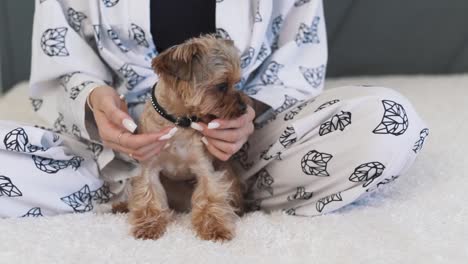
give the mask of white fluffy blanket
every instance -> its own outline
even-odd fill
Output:
[[[412,168],[392,185],[373,195],[336,213],[313,218],[293,217],[276,213],[269,215],[261,213],[250,214],[240,220],[237,227],[237,237],[231,242],[223,244],[201,241],[195,238],[187,215],[178,216],[163,238],[157,241],[136,241],[129,234],[124,215],[67,215],[36,219],[0,219],[0,263],[314,263],[426,263],[468,263],[468,208],[465,204],[468,191],[468,123],[468,75],[451,76],[431,76],[352,78],[328,80],[328,88],[349,84],[373,84],[396,88],[412,101],[430,127],[430,135],[421,154]],[[34,118],[28,107],[25,84],[21,84],[0,101],[0,119],[30,120]]]

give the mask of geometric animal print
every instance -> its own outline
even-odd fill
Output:
[[[272,184],[274,183],[274,179],[273,178],[268,172],[266,169],[262,169],[257,173],[257,177],[256,184],[257,189],[266,191],[271,195],[273,195],[273,191]]]
[[[241,56],[240,61],[241,59],[241,68],[246,68],[251,62],[253,58],[255,51],[255,49],[251,47],[249,47],[249,48],[245,54]]]
[[[143,80],[146,78],[140,75],[128,64],[124,64],[118,71],[126,80],[126,84],[128,90],[132,90],[135,86]]]
[[[335,131],[338,130],[343,131],[347,126],[351,124],[351,114],[352,113],[348,112],[341,111],[341,113],[335,115],[328,121],[327,121],[320,126],[319,135],[322,136]]]
[[[33,155],[32,158],[37,168],[42,171],[51,174],[57,173],[58,171],[66,168],[70,166],[75,170],[76,170],[81,166],[81,162],[85,160],[81,157],[79,156],[75,156],[68,160],[55,160],[50,158],[46,158],[39,156]]]
[[[414,143],[413,149],[414,153],[418,153],[422,148],[424,144],[426,138],[429,134],[429,130],[427,127],[420,132],[420,137],[418,141]]]
[[[280,69],[281,69],[285,66],[274,61],[271,61],[264,72],[261,76],[261,80],[264,85],[283,85],[283,83],[279,78],[278,74]]]
[[[314,112],[317,112],[325,108],[327,108],[327,107],[337,103],[341,101],[338,99],[334,99],[336,100],[333,100],[326,102],[318,107]]]
[[[331,175],[327,172],[327,167],[328,163],[332,158],[334,156],[330,155],[332,154],[322,153],[315,150],[312,150],[305,154],[301,161],[301,165],[302,169],[305,174],[310,175],[322,177],[326,177]]]
[[[131,33],[133,33],[133,38],[138,44],[147,48],[149,47],[149,44],[147,40],[146,39],[145,33],[143,29],[137,25],[133,23],[131,25]]]
[[[41,208],[37,207],[33,207],[35,208],[31,208],[27,213],[22,216],[23,217],[41,217],[43,216],[41,210]]]
[[[121,51],[125,53],[129,51],[129,50],[122,42],[118,34],[112,29],[108,29],[107,32],[109,37],[113,42]]]
[[[93,209],[92,198],[90,190],[88,185],[86,185],[79,190],[67,196],[60,198],[63,202],[70,206],[74,211],[75,212],[81,213],[90,211]]]
[[[90,81],[84,81],[84,82],[71,88],[70,97],[71,99],[75,100],[78,96],[81,91],[88,85],[94,82]]]
[[[84,13],[77,11],[76,11],[72,8],[68,8],[67,12],[69,25],[76,31],[80,31],[81,27],[81,24],[82,20],[86,19],[87,17]]]
[[[307,68],[302,66],[298,66],[302,74],[305,79],[313,88],[317,88],[321,85],[325,75],[325,67],[326,66],[322,65],[316,68]]]
[[[299,46],[303,44],[314,43],[318,44],[320,41],[318,35],[318,26],[320,21],[320,17],[316,16],[313,20],[312,24],[310,27],[307,25],[303,23],[301,23],[297,33],[295,39],[296,44]]]
[[[28,153],[32,153],[37,151],[39,150],[44,151],[45,149],[39,146],[37,146],[30,144],[28,136],[23,128],[20,127],[13,130],[6,134],[6,135],[3,142],[5,146],[6,150],[11,151]]]
[[[378,134],[391,134],[397,136],[401,135],[407,130],[409,123],[407,115],[403,106],[393,101],[387,100],[382,101],[385,111],[381,122],[373,131],[373,133]]]
[[[283,132],[280,137],[279,140],[280,143],[286,148],[295,143],[297,138],[297,136],[293,127],[292,126],[288,126]]]
[[[294,4],[295,7],[298,7],[303,5],[311,1],[312,0],[296,0]]]
[[[13,184],[10,178],[3,175],[0,175],[0,197],[4,196],[11,197],[15,197],[22,196],[22,192]]]
[[[308,200],[312,198],[313,194],[312,192],[306,192],[305,187],[297,187],[296,193],[293,195],[288,196],[287,199],[288,201],[299,200]]]
[[[377,178],[381,176],[385,168],[385,167],[382,163],[378,162],[368,162],[357,167],[354,171],[349,178],[350,181],[355,182],[365,182],[362,187],[366,187],[370,184]]]
[[[51,28],[46,30],[42,35],[40,43],[42,49],[46,55],[51,56],[69,56],[69,53],[65,45],[65,39],[68,29],[69,28],[63,27],[57,28]]]
[[[318,200],[316,204],[316,208],[318,212],[322,212],[325,206],[330,203],[336,201],[343,201],[341,196],[341,192],[338,193],[330,195],[320,199],[321,200]]]
[[[120,0],[102,0],[103,4],[107,7],[112,7],[116,5],[119,1]]]

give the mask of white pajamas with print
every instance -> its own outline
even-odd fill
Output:
[[[256,119],[256,130],[248,142],[233,159],[237,172],[249,185],[248,201],[251,209],[284,210],[291,215],[316,215],[334,210],[352,202],[363,194],[395,179],[411,164],[429,132],[408,101],[392,90],[375,87],[346,87],[323,91],[327,57],[327,46],[322,4],[321,0],[241,0],[222,0],[216,2],[216,24],[218,37],[232,39],[241,54],[242,80],[238,88],[253,98],[271,106],[271,110]],[[126,97],[130,113],[137,121],[152,86],[158,80],[149,63],[157,54],[153,40],[157,42],[157,36],[151,36],[149,14],[149,0],[105,0],[95,1],[37,0],[34,23],[31,80],[31,101],[34,109],[54,127],[49,130],[0,120],[0,161],[0,217],[51,215],[70,212],[85,212],[93,210],[98,202],[107,202],[113,194],[120,192],[127,179],[137,174],[138,166],[130,161],[125,161],[109,149],[102,146],[90,113],[85,113],[86,98],[92,88],[108,83]]]
[[[332,211],[351,203],[363,195],[395,180],[412,164],[423,144],[428,131],[410,103],[401,95],[390,89],[379,87],[350,86],[331,89],[324,92],[316,98],[300,102],[287,98],[285,103],[287,110],[277,111],[263,122],[236,156],[236,170],[249,185],[248,200],[250,209],[275,210],[283,210],[292,215],[312,216]]]

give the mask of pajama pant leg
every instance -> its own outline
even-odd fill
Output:
[[[0,121],[0,217],[34,217],[76,212],[87,212],[92,210],[96,202],[106,202],[110,195],[107,188],[98,177],[98,171],[93,152],[85,144],[81,143],[74,138],[30,126],[17,124],[12,122]]]
[[[328,90],[316,98],[305,102],[301,102],[286,96],[284,105],[279,108],[273,118],[258,128],[234,159],[234,168],[247,184],[248,188],[247,199],[250,209],[267,211],[282,210],[291,215],[313,216],[330,212],[353,202],[361,196],[395,180],[412,164],[428,133],[428,129],[406,98],[391,89],[376,87],[351,86]]]

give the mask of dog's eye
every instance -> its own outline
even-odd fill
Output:
[[[226,83],[222,83],[217,85],[217,89],[221,92],[226,92],[228,88],[228,84]]]

